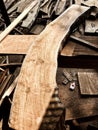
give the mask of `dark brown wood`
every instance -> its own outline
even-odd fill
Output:
[[[98,84],[98,73],[96,72],[79,72],[78,75],[79,83],[80,91],[82,95],[98,95],[98,86],[97,88]]]
[[[72,35],[71,34],[70,38],[72,41],[76,41],[74,42],[79,44],[80,42],[80,44],[88,47],[95,50],[98,50],[98,45],[84,40],[80,38],[76,37]]]
[[[6,24],[6,26],[7,26],[11,23],[8,15],[7,12],[5,5],[3,0],[0,0],[0,9],[4,20]]]
[[[3,95],[5,90],[7,86],[10,81],[12,75],[11,74],[7,76],[6,76],[4,81],[3,81],[1,85],[0,83],[0,101],[2,97],[2,95]]]
[[[2,82],[4,78],[8,71],[8,70],[7,68],[4,72],[3,71],[1,76],[0,74],[0,84]]]
[[[69,40],[65,45],[65,46],[62,51],[61,54],[63,56],[70,56],[85,55],[94,56],[98,56],[98,52],[97,49],[93,49],[96,48],[98,45],[97,46],[98,36],[89,36],[81,35],[80,33],[76,32],[73,34],[78,40],[78,38],[82,40],[82,42],[85,41],[87,41],[87,44],[92,43],[90,44],[94,46],[94,48],[86,46],[87,45],[82,45],[82,43],[80,44],[79,42],[79,44],[74,41],[73,41],[69,39]]]

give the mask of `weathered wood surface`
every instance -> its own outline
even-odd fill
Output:
[[[95,50],[92,46],[92,48],[84,44],[77,42],[76,44],[76,42],[69,39],[62,51],[61,54],[63,56],[67,56],[65,55],[70,56],[85,55],[89,55],[98,56],[98,52],[96,48]],[[97,49],[97,45],[98,37],[96,36],[92,36],[94,37],[82,35],[81,34],[76,32],[75,34],[74,32],[74,36],[81,39],[82,40],[88,41],[88,42],[93,44],[93,47],[94,45]]]
[[[38,2],[34,1],[20,14],[5,30],[0,34],[0,42],[14,29],[19,23],[29,12],[32,8],[34,8],[37,3]]]
[[[83,69],[67,68],[58,68],[57,75],[57,81],[59,88],[59,96],[61,100],[61,101],[65,106],[66,110],[66,114],[65,118],[66,122],[68,120],[78,119],[87,117],[96,116],[98,115],[98,96],[93,96],[93,97],[88,95],[88,96],[84,97],[86,96],[81,96],[80,91],[80,89],[78,84],[76,81],[76,86],[73,92],[69,89],[70,85],[70,81],[67,85],[62,84],[62,83],[65,78],[65,76],[63,76],[63,71],[66,69],[69,73],[74,74],[72,73],[85,72],[89,73],[92,72],[97,72],[98,70],[92,69]],[[97,89],[97,86],[96,87]]]
[[[85,25],[85,33],[91,34],[95,35],[93,34],[98,34],[98,19],[94,20],[86,20]]]
[[[78,72],[79,85],[81,94],[84,95],[98,95],[98,86],[97,88],[98,84],[98,73],[96,72]]]
[[[38,1],[36,5],[28,14],[27,18],[23,20],[22,25],[20,26],[30,29],[31,28],[35,21],[39,12],[40,7],[41,3],[41,0],[38,0]]]
[[[88,6],[94,6],[98,7],[98,1],[96,0],[75,0],[75,4],[82,4]]]
[[[70,31],[70,29],[73,24],[77,19],[80,16],[86,12],[89,8],[76,5],[74,5],[69,8],[60,16],[55,20],[49,24],[48,25],[45,29],[37,38],[30,48],[27,54],[20,72],[19,78],[14,95],[12,107],[11,106],[10,118],[9,123],[11,128],[13,128],[17,130],[38,130],[42,122],[44,116],[51,100],[52,95],[53,95],[55,90],[57,86],[56,81],[57,60],[58,53],[61,46],[62,41],[65,39]],[[56,107],[60,108],[60,104],[57,104]],[[74,12],[74,15],[71,14]],[[52,99],[53,102],[55,100],[53,99]],[[55,104],[54,107],[52,108],[55,108]]]
[[[0,54],[26,54],[29,48],[32,43],[32,41],[33,43],[36,38],[36,36],[32,35],[8,35],[0,44],[0,49],[1,47],[0,52]]]
[[[96,0],[85,0],[87,1],[82,0],[82,2],[81,3],[87,6],[94,6],[98,7],[98,1]]]
[[[61,52],[61,55],[64,56],[72,56],[75,48],[76,44],[71,41],[69,41],[65,46]]]

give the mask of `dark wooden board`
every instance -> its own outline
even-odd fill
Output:
[[[78,77],[80,89],[81,94],[86,95],[98,95],[98,72],[78,72]]]
[[[81,43],[81,45],[79,42],[71,41],[69,38],[69,40],[66,44],[61,53],[62,56],[70,56],[85,55],[89,55],[98,56],[98,51],[93,49],[90,47],[88,47],[88,46]],[[81,34],[77,32],[72,35],[76,36],[78,38],[82,39],[89,42],[93,44],[97,47],[98,41],[98,36],[91,36],[81,35]]]

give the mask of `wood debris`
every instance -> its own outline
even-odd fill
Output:
[[[77,5],[73,5],[55,20],[49,24],[47,26],[41,34],[37,37],[35,42],[33,46],[31,46],[26,57],[24,61],[18,82],[16,87],[16,91],[14,95],[13,102],[10,115],[10,127],[18,130],[21,126],[21,129],[25,130],[29,129],[33,129],[37,130],[40,129],[40,126],[43,120],[43,118],[42,118],[45,114],[47,108],[50,102],[50,100],[54,92],[56,85],[55,77],[57,65],[57,57],[59,49],[61,46],[62,41],[65,37],[65,40],[68,33],[72,30],[68,29],[73,25],[77,18],[85,13],[90,9],[87,7],[81,7]],[[68,19],[67,16],[73,12],[73,9],[76,15],[72,16]],[[66,21],[67,19],[67,22],[64,26],[63,22]],[[58,29],[61,32],[58,36]],[[30,63],[32,67],[28,67]],[[24,110],[24,104],[26,105]],[[37,122],[38,119],[40,119],[38,123]],[[62,29],[61,25],[62,26],[64,27]],[[41,82],[38,80],[41,79]],[[40,71],[40,67],[42,68]],[[20,98],[20,94],[21,92],[21,96]],[[28,106],[30,106],[29,110]],[[38,65],[39,67],[35,66]],[[82,10],[80,11],[77,10]],[[57,31],[54,30],[56,29]],[[48,60],[47,58],[48,55]],[[32,96],[32,101],[31,99]],[[43,99],[44,96],[44,101]],[[61,105],[56,105],[59,106]]]
[[[10,129],[9,126],[18,130],[22,129],[47,130],[67,130],[80,129],[82,127],[89,130],[91,127],[96,128],[97,125],[94,124],[94,119],[98,121],[98,105],[97,82],[97,70],[93,70],[91,68],[98,69],[98,56],[97,43],[98,39],[97,34],[97,24],[98,10],[97,1],[87,0],[33,0],[3,0],[5,4],[9,18],[12,24],[28,7],[32,2],[36,3],[34,7],[29,10],[22,19],[20,19],[11,29],[11,23],[10,25],[9,30],[6,34],[7,25],[4,20],[2,13],[0,13],[0,36],[1,40],[0,47],[0,101],[0,128],[6,130]],[[85,120],[85,117],[87,122],[87,126],[81,124],[81,122]],[[85,67],[91,69],[86,71],[85,72]],[[45,61],[49,62],[49,68]],[[93,4],[97,8],[91,7]],[[7,38],[2,39],[2,35]],[[89,119],[93,121],[89,123]],[[85,15],[81,15],[85,12],[86,11]],[[83,71],[79,68],[84,68]],[[70,9],[69,15],[67,14]],[[57,68],[57,74],[55,73]],[[49,84],[46,82],[49,80]],[[52,85],[51,81],[54,81]],[[69,91],[74,89],[75,87],[74,91]],[[89,7],[91,9],[88,11]],[[67,67],[69,68],[67,72]],[[76,8],[79,7],[79,10]],[[8,35],[10,31],[10,35]],[[72,69],[69,67],[73,67]],[[86,87],[82,87],[86,85]],[[30,124],[34,124],[33,126]]]

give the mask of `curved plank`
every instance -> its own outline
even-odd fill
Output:
[[[67,36],[70,31],[70,29],[73,24],[77,19],[78,18],[90,8],[86,7],[83,7],[78,5],[74,5],[69,8],[60,16],[55,20],[49,24],[41,34],[37,37],[35,41],[30,48],[24,61],[20,74],[16,89],[14,95],[13,102],[11,110],[10,119],[10,124],[11,128],[13,128],[17,130],[38,130],[40,126],[47,108],[48,108],[51,98],[57,86],[56,81],[57,60],[59,50],[62,42]]]

